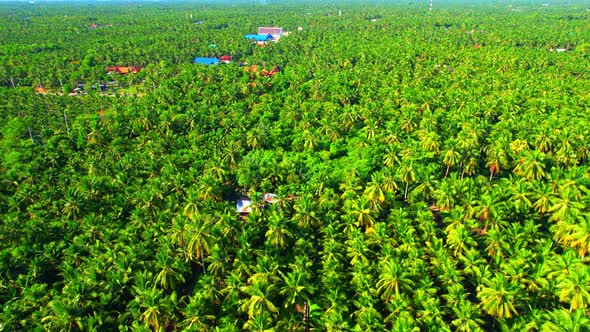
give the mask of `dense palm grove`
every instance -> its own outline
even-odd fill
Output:
[[[332,330],[459,331],[498,330],[588,331],[590,294],[590,170],[590,12],[580,6],[446,6],[428,12],[426,3],[399,6],[267,5],[220,6],[127,4],[79,6],[6,4],[0,6],[0,330],[168,330]],[[264,25],[281,26],[292,33],[269,47],[256,47],[242,37]],[[235,200],[246,193],[256,202],[265,191],[279,194],[280,203],[258,208],[242,219],[235,212]],[[66,93],[78,83],[117,79],[117,86],[101,94],[96,88],[72,97]],[[216,56],[232,53],[236,62],[227,65],[205,66],[190,63],[194,56]],[[243,71],[237,60],[269,69],[279,64],[283,71],[269,78]],[[139,74],[107,76],[105,68],[112,65],[146,66]],[[48,93],[35,93],[34,86],[42,86]]]

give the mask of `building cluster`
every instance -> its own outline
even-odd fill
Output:
[[[284,34],[284,33],[281,27],[259,27],[257,34],[249,34],[245,35],[245,38],[254,41],[257,45],[262,46],[266,45],[270,42],[277,42]]]

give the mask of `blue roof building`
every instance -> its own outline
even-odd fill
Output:
[[[251,39],[257,41],[268,41],[273,40],[273,36],[270,34],[261,34],[263,35],[255,34],[249,34],[244,36],[247,39]]]
[[[195,58],[193,62],[197,64],[212,65],[217,65],[220,61],[219,59],[215,58],[198,57],[196,58]]]

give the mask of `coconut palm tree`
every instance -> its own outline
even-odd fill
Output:
[[[590,273],[585,269],[580,270],[573,270],[566,274],[562,274],[557,277],[557,284],[556,286],[560,301],[570,303],[570,312],[577,309],[586,309],[590,300]]]
[[[380,206],[385,200],[385,194],[384,190],[385,184],[385,179],[383,175],[378,173],[373,173],[371,176],[371,182],[367,186],[364,192],[371,205],[373,210],[379,210]]]
[[[309,195],[304,195],[294,204],[295,213],[293,216],[293,220],[297,222],[298,226],[303,228],[308,229],[319,222],[316,212],[315,203],[313,197]]]
[[[477,244],[475,240],[472,238],[472,234],[471,230],[467,229],[464,224],[460,224],[455,227],[453,227],[448,231],[447,240],[448,247],[453,251],[453,256],[463,255],[468,252],[470,248],[474,248]]]
[[[545,162],[544,164],[545,157],[543,153],[535,150],[524,152],[524,156],[523,156],[517,161],[513,171],[514,173],[519,175],[530,181],[543,179],[545,176]]]
[[[399,173],[398,174],[399,179],[403,182],[405,183],[404,200],[406,200],[408,196],[408,191],[409,183],[412,182],[416,181],[416,176],[412,162],[408,165],[402,166]]]
[[[581,215],[581,211],[584,209],[584,205],[580,202],[573,196],[571,191],[567,190],[559,193],[559,195],[552,200],[552,205],[547,212],[551,214],[550,219],[554,221],[569,222],[576,221],[579,217]]]
[[[443,161],[446,166],[445,177],[444,175],[445,179],[448,175],[451,167],[457,164],[458,161],[460,156],[458,152],[453,148],[451,147],[444,153],[444,157]]]
[[[482,327],[484,324],[484,322],[477,307],[469,301],[461,301],[459,305],[452,308],[454,315],[455,319],[452,320],[452,325],[456,327],[457,331],[468,332],[485,331]]]
[[[265,234],[266,239],[269,245],[273,247],[280,249],[284,249],[287,245],[288,239],[294,237],[289,229],[287,221],[279,212],[273,210],[271,214],[268,219],[268,229]]]
[[[544,316],[548,319],[543,324],[541,328],[541,332],[560,331],[558,332],[575,331],[585,331],[590,324],[590,318],[588,318],[587,313],[583,310],[575,310],[573,312],[561,309],[557,309],[549,312]]]
[[[250,320],[254,319],[256,317],[265,313],[271,314],[275,314],[279,312],[277,308],[269,298],[274,291],[274,286],[270,285],[266,285],[258,282],[253,284],[241,287],[240,289],[247,297],[242,302],[240,306],[240,310],[245,313],[247,313]]]
[[[184,312],[186,318],[179,324],[183,329],[190,330],[205,330],[209,329],[212,325],[216,317],[210,313],[210,308],[208,308],[207,301],[204,301],[201,297],[197,296],[191,297],[187,306]]]
[[[309,283],[308,279],[309,272],[298,270],[294,270],[286,274],[279,272],[283,280],[284,284],[280,289],[279,293],[285,297],[284,306],[285,308],[290,307],[308,305],[310,295],[313,294],[313,289]]]
[[[369,208],[369,203],[366,199],[362,198],[352,203],[355,205],[351,209],[350,213],[356,221],[355,223],[357,227],[364,227],[366,233],[372,232],[374,227],[375,219],[373,210]]]
[[[518,287],[510,282],[503,275],[496,275],[494,278],[486,282],[484,281],[485,285],[478,286],[477,296],[481,301],[480,305],[482,309],[491,315],[501,319],[505,317],[509,318],[518,312],[517,311],[514,305],[514,300],[518,293]]]
[[[377,292],[381,294],[383,299],[387,302],[389,302],[399,295],[401,290],[410,290],[414,284],[413,280],[409,278],[409,274],[405,268],[402,265],[400,261],[392,258],[386,260],[382,266],[378,281],[376,285],[377,289]]]

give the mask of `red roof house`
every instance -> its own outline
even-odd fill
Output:
[[[143,67],[139,66],[111,66],[107,67],[107,73],[111,74],[114,73],[120,74],[124,75],[130,73],[135,74],[141,71]]]
[[[230,55],[224,55],[219,58],[221,62],[227,64],[231,63],[232,59],[232,56]]]
[[[261,73],[263,76],[267,76],[269,77],[274,75],[279,72],[280,72],[281,68],[278,65],[273,68],[273,69],[269,71],[265,69],[262,70]]]
[[[45,94],[49,92],[48,89],[44,88],[40,85],[38,85],[34,87],[34,90],[36,93]]]

